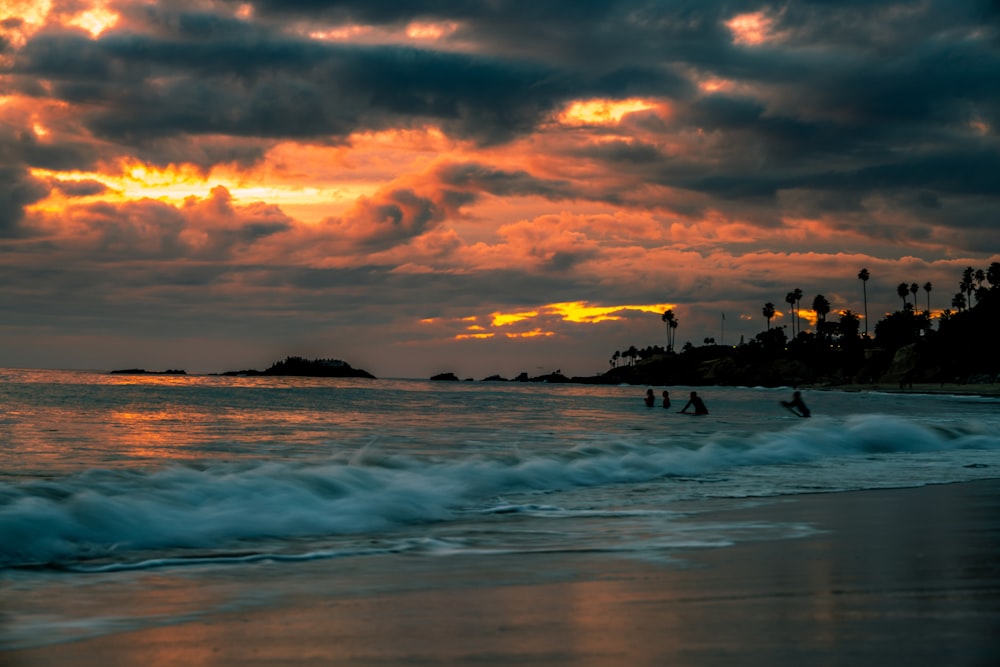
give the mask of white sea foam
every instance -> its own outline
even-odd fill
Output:
[[[736,477],[741,469],[812,464],[812,477],[796,475],[825,490],[864,487],[867,482],[851,484],[849,479],[835,479],[848,468],[828,466],[870,457],[906,453],[1000,451],[1000,436],[956,427],[935,428],[896,416],[864,415],[837,420],[820,418],[777,431],[746,434],[687,435],[673,439],[646,436],[575,447],[566,452],[495,456],[456,454],[447,458],[421,458],[367,451],[349,461],[216,463],[149,470],[95,470],[48,480],[0,484],[0,565],[69,562],[153,549],[220,549],[243,540],[284,539],[306,536],[375,533],[415,524],[447,521],[463,516],[471,508],[492,506],[491,513],[559,514],[558,506],[490,503],[490,499],[507,494],[562,491],[673,478],[708,480],[721,473]],[[812,487],[773,472],[766,488],[741,481],[699,489],[699,493],[728,495],[782,493],[778,480],[784,478],[789,493]],[[951,481],[924,477],[918,482]]]

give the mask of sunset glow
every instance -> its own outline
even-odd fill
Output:
[[[119,19],[119,15],[103,6],[97,6],[93,8],[75,15],[69,19],[68,24],[86,30],[93,38],[97,38],[105,31],[115,26]]]
[[[405,32],[408,37],[419,40],[436,40],[451,34],[455,32],[458,28],[458,24],[454,22],[439,23],[415,22],[408,25]]]
[[[1000,161],[988,71],[996,50],[987,25],[933,3],[900,8],[780,5],[740,12],[714,2],[685,11],[625,1],[568,16],[514,5],[465,3],[428,10],[402,4],[341,3],[305,10],[302,3],[10,1],[0,7],[0,249],[9,323],[0,333],[0,364],[108,365],[250,366],[275,352],[342,358],[378,374],[422,376],[451,362],[494,374],[552,360],[582,375],[616,349],[665,344],[664,310],[676,314],[678,344],[721,338],[720,313],[730,313],[725,338],[750,340],[766,326],[760,307],[803,289],[802,325],[815,327],[812,298],[823,293],[835,312],[894,312],[899,281],[935,284],[928,309],[938,314],[953,301],[955,277],[968,266],[983,267],[1000,253],[994,220],[1000,200],[993,178]],[[935,79],[957,63],[985,63],[945,83]],[[864,295],[856,275],[862,266],[872,271]],[[786,307],[771,322],[787,328],[792,318]]]
[[[619,123],[626,115],[636,112],[656,108],[656,104],[640,99],[614,100],[600,100],[575,101],[560,115],[561,122],[571,125],[598,125]]]

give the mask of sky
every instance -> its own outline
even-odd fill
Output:
[[[667,344],[662,312],[674,309],[677,342],[736,344],[766,329],[763,304],[777,305],[773,327],[791,324],[785,294],[798,287],[808,330],[813,296],[823,293],[835,311],[865,312],[859,270],[867,268],[868,323],[900,308],[897,284],[929,282],[931,310],[949,307],[965,267],[984,268],[1000,257],[1000,4],[997,0],[756,2],[699,0],[466,1],[462,0],[2,0],[0,18],[0,367],[221,371],[264,367],[288,355],[343,359],[380,377],[425,377],[445,371],[464,377],[602,373],[616,350]]]

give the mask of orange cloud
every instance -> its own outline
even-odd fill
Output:
[[[504,313],[496,312],[491,314],[490,317],[492,326],[499,327],[505,326],[538,317],[540,311],[535,310],[516,313]]]
[[[551,331],[544,331],[540,329],[534,329],[534,330],[525,332],[515,333],[505,333],[505,336],[512,339],[523,338],[551,337],[556,335],[556,333]]]
[[[777,39],[782,35],[774,30],[775,19],[768,15],[764,9],[756,12],[742,14],[735,16],[724,24],[732,31],[734,43],[744,45],[757,46]]]

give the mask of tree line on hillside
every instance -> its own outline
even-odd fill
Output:
[[[773,301],[765,303],[761,310],[766,328],[749,341],[735,346],[718,346],[713,338],[705,338],[701,347],[687,341],[679,352],[674,348],[679,321],[672,309],[664,312],[661,319],[667,327],[666,348],[656,345],[639,348],[634,345],[611,356],[607,380],[650,383],[654,380],[680,380],[687,384],[722,383],[788,384],[824,381],[832,383],[895,381],[953,382],[987,378],[992,382],[1000,371],[1000,347],[994,340],[1000,324],[1000,261],[984,269],[965,268],[948,308],[934,312],[931,303],[932,283],[901,282],[897,288],[901,308],[875,323],[873,337],[869,329],[867,283],[872,274],[864,268],[857,275],[862,284],[863,318],[849,309],[840,310],[836,319],[828,317],[834,310],[824,294],[815,295],[811,303],[812,317],[804,318],[801,303],[805,295],[801,289],[790,290],[785,296],[791,318],[788,326],[771,326],[778,311]],[[812,328],[803,328],[802,318],[814,322]],[[918,306],[920,291],[924,292],[924,309]],[[931,325],[937,319],[937,330]]]

